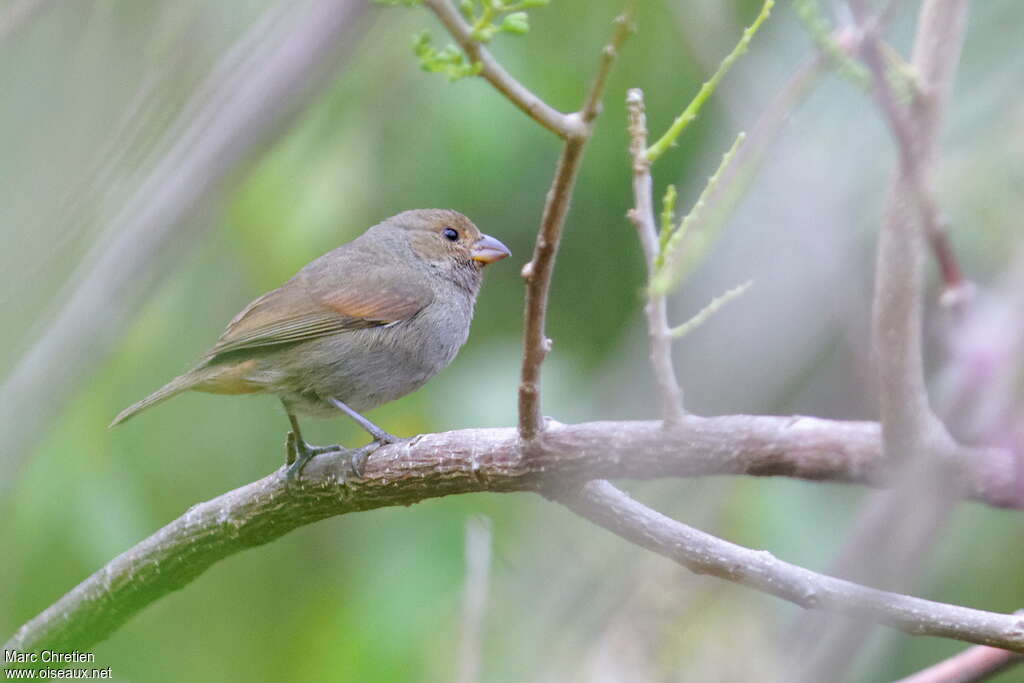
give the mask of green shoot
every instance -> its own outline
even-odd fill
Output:
[[[663,257],[669,241],[674,231],[675,207],[677,196],[677,191],[675,185],[669,185],[666,190],[663,200],[663,207],[661,215],[661,223],[659,235],[659,247],[656,259],[656,267],[660,267],[663,262]]]
[[[473,40],[482,43],[490,42],[499,32],[522,36],[529,31],[529,17],[524,10],[548,5],[551,0],[519,0],[513,3],[502,0],[460,0],[458,9],[470,25],[470,35]],[[460,49],[451,43],[440,49],[434,47],[429,32],[423,31],[414,36],[412,46],[422,69],[429,72],[443,74],[452,82],[471,76],[478,75],[482,70],[482,64],[470,61]],[[423,0],[374,0],[380,4],[411,7],[423,4]]]
[[[688,320],[670,331],[670,336],[675,339],[679,339],[687,335],[702,325],[716,313],[725,306],[738,298],[746,292],[752,284],[752,280],[734,288],[715,298],[696,314]]]
[[[510,33],[516,35],[525,35],[529,30],[529,22],[528,15],[524,10],[529,8],[546,6],[550,0],[522,0],[518,2],[504,2],[500,0],[461,0],[459,10],[471,25],[471,35],[473,39],[483,43],[489,42],[499,33]]]
[[[413,50],[419,59],[421,68],[428,72],[445,74],[449,81],[453,82],[465,77],[479,74],[483,66],[478,62],[470,63],[462,51],[450,44],[438,51],[433,45],[428,31],[423,30],[413,38]]]
[[[827,57],[834,71],[857,86],[865,90],[870,87],[870,76],[866,67],[855,60],[848,53],[835,39],[830,25],[824,17],[818,4],[817,0],[793,0],[794,10],[820,51]]]
[[[744,31],[742,37],[730,54],[726,56],[710,79],[703,84],[698,92],[661,138],[660,138],[647,149],[647,159],[653,163],[666,151],[674,145],[679,136],[692,121],[696,119],[702,107],[714,92],[718,84],[734,64],[746,51],[752,39],[769,15],[774,5],[774,0],[765,0],[761,10],[754,22]]]
[[[896,96],[900,102],[905,104],[913,100],[920,93],[917,74],[913,66],[906,61],[901,54],[887,43],[881,42],[880,48],[887,65],[887,78]]]
[[[657,296],[666,296],[689,272],[694,265],[702,258],[716,235],[717,230],[694,231],[693,228],[703,222],[710,198],[718,191],[720,181],[732,163],[746,138],[745,133],[741,132],[723,158],[715,172],[709,179],[693,207],[673,232],[659,255],[658,267],[651,282],[651,294]],[[687,250],[682,249],[684,238],[692,232],[686,243]]]

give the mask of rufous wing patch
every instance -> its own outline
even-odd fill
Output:
[[[322,294],[320,298],[325,305],[342,315],[369,320],[385,322],[393,322],[407,319],[415,315],[430,302],[432,295],[429,289],[423,287],[404,285],[397,283],[390,283],[371,288],[360,288],[346,287]]]

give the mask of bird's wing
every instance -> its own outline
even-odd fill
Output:
[[[418,280],[397,282],[373,266],[348,279],[338,276],[314,279],[302,272],[284,286],[267,293],[251,303],[231,321],[215,346],[206,354],[205,361],[210,362],[222,355],[244,350],[298,342],[346,331],[381,326],[411,318],[431,302],[433,296],[431,288]]]

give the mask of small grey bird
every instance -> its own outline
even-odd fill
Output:
[[[288,478],[295,478],[310,459],[320,453],[346,450],[340,446],[312,446],[303,440],[296,414],[330,417],[341,411],[352,417],[375,438],[369,449],[398,440],[359,414],[418,389],[452,361],[467,338],[484,267],[511,254],[501,242],[483,233],[465,216],[453,210],[423,209],[403,212],[370,228],[364,234],[309,263],[286,283],[251,302],[229,324],[216,344],[206,353],[196,367],[115,416],[111,427],[125,421],[143,410],[187,390],[224,394],[270,393],[280,396],[292,425],[287,444]],[[359,473],[370,449],[352,451],[352,468]]]

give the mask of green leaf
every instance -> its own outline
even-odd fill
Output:
[[[529,30],[529,20],[526,12],[515,12],[506,16],[502,22],[500,29],[501,31],[518,35],[526,34]]]
[[[434,47],[428,31],[422,31],[414,36],[412,46],[414,52],[419,59],[421,68],[426,71],[434,73],[441,73],[447,76],[450,81],[456,81],[462,78],[479,74],[483,66],[478,62],[470,64],[464,54],[456,46],[449,44],[439,51]]]

